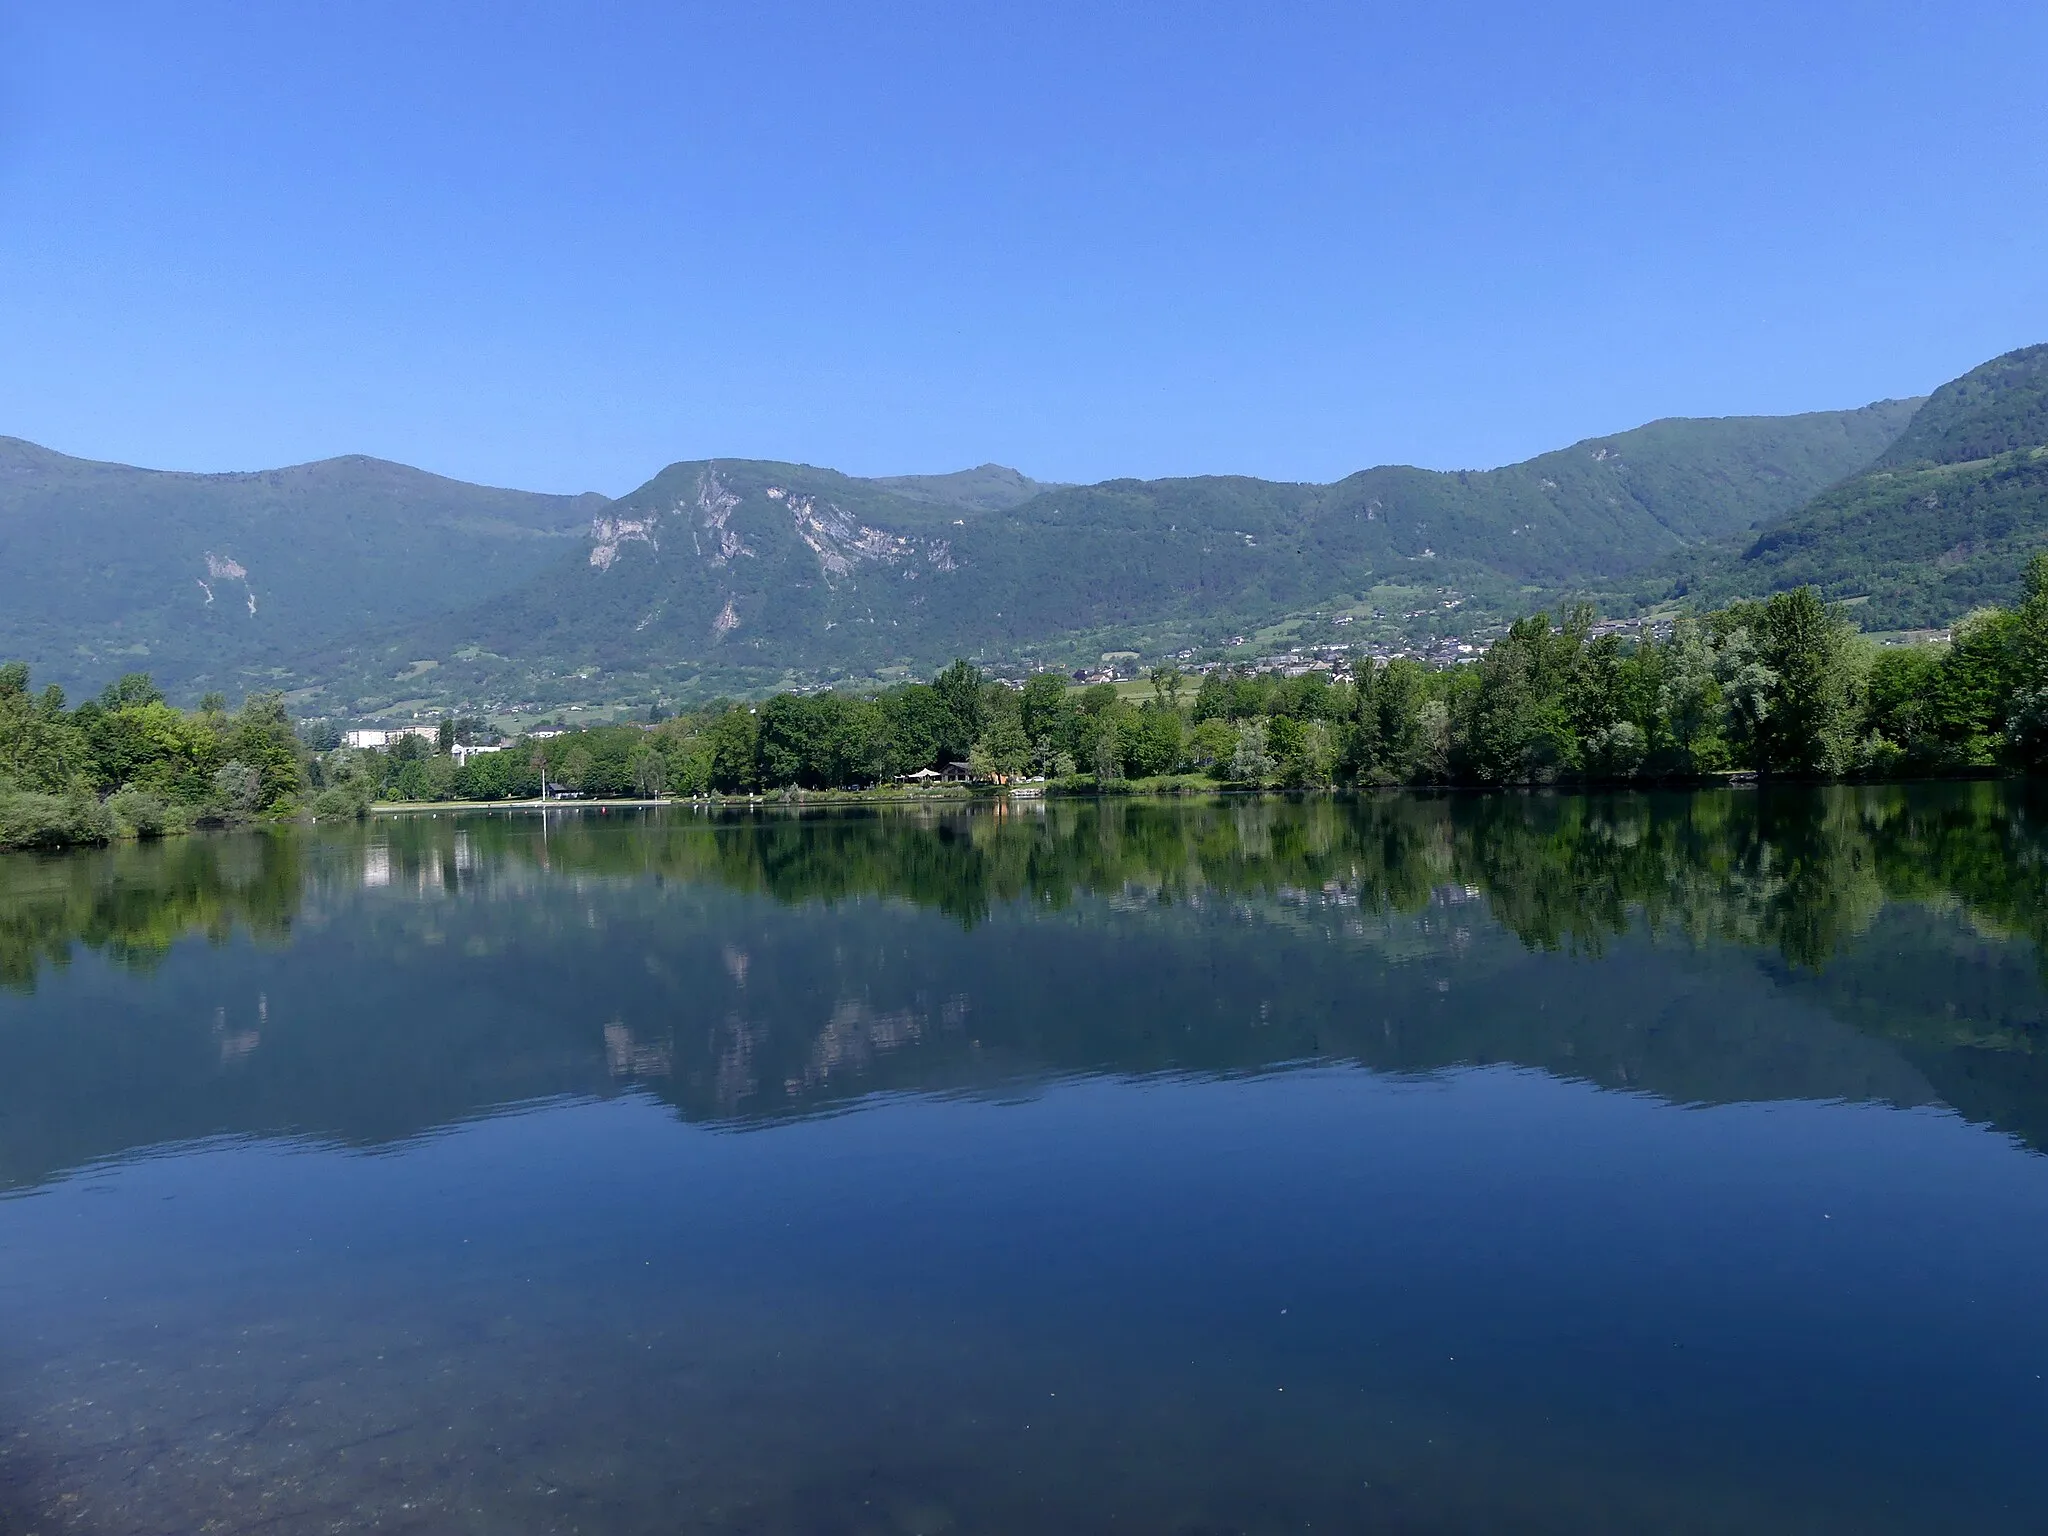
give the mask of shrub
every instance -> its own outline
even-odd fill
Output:
[[[2048,686],[2021,689],[2014,695],[2006,725],[2008,739],[2022,766],[2034,772],[2048,766]]]
[[[114,816],[90,794],[53,795],[21,792],[0,792],[0,849],[51,848],[85,844],[105,844],[116,834]]]
[[[1907,756],[1898,745],[1874,729],[1867,732],[1854,748],[1850,761],[1850,771],[1860,777],[1881,778],[1893,776],[1901,772]]]
[[[119,828],[140,838],[160,837],[174,829],[172,811],[160,797],[130,785],[123,788],[105,802],[105,808],[114,818]]]
[[[308,808],[315,820],[337,820],[362,819],[368,815],[371,799],[367,786],[357,782],[331,785],[314,796]]]
[[[1590,731],[1585,741],[1585,765],[1589,774],[1598,779],[1624,779],[1632,777],[1638,772],[1647,753],[1647,744],[1643,731],[1631,722],[1624,721]]]
[[[264,782],[261,770],[238,759],[225,764],[213,774],[204,819],[214,823],[231,825],[250,819],[261,806],[264,794]]]

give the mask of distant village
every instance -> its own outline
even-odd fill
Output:
[[[1440,637],[1418,642],[1302,645],[1236,656],[1184,647],[1164,658],[1192,680],[1222,669],[1293,678],[1319,671],[1338,676],[1368,657],[1381,666],[1399,657],[1441,670],[1482,657],[1496,636],[1483,634],[1467,638]],[[569,732],[568,714],[589,713],[593,723],[642,724],[602,705],[491,702],[482,706],[495,714],[552,720],[515,733],[536,742]],[[1072,669],[1067,675],[1077,687],[1140,681],[1150,669],[1139,651],[1105,652],[1098,665]],[[387,749],[410,735],[437,747],[444,723],[361,727],[341,732],[340,744],[359,749]],[[1602,619],[1589,630],[1594,639],[1610,634],[1659,642],[1670,638],[1672,619]],[[992,680],[1016,689],[1041,669],[986,662],[982,671]],[[509,741],[496,738],[487,744],[456,740],[447,747],[459,763],[479,754],[503,750]],[[1251,643],[1247,636],[1232,636],[1220,650],[1240,650]],[[1328,622],[1339,629],[1352,622],[1351,615],[1339,615]],[[799,693],[822,692],[835,684],[791,689]]]
[[[1451,667],[1485,654],[1491,640],[1483,636],[1471,638],[1441,637],[1424,642],[1298,646],[1241,658],[1195,659],[1202,654],[1194,649],[1181,649],[1169,658],[1193,678],[1224,668],[1292,677],[1318,671],[1338,674],[1367,657],[1382,665],[1397,658],[1413,659],[1433,668]],[[1106,653],[1099,667],[1078,669],[1070,674],[1075,683],[1090,684],[1130,680],[1142,675],[1139,652]],[[1618,635],[1660,641],[1669,638],[1673,621],[1666,619],[1621,619],[1596,622],[1590,636]],[[1228,642],[1228,648],[1244,647],[1249,641],[1239,635]],[[1349,616],[1341,615],[1330,622],[1337,628],[1351,623]],[[1005,677],[1004,668],[990,668],[993,676]]]

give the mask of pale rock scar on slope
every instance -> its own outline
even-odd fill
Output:
[[[714,471],[706,471],[698,480],[694,509],[701,514],[701,528],[691,528],[692,546],[699,555],[705,554],[703,533],[711,539],[710,564],[722,565],[740,554],[752,555],[738,532],[727,525],[741,499],[728,490]],[[625,543],[640,542],[659,552],[660,511],[637,516],[600,515],[592,520],[589,565],[601,571],[611,569]],[[688,502],[679,500],[670,513],[687,518],[692,510]]]
[[[714,642],[719,641],[739,626],[740,620],[733,598],[728,595],[722,609],[713,621],[712,634]]]
[[[829,584],[850,579],[862,564],[901,568],[905,579],[917,579],[920,565],[937,574],[958,570],[950,540],[900,535],[866,524],[833,501],[771,485],[763,493],[789,510],[796,535],[816,558]],[[738,557],[757,555],[730,521],[743,502],[713,468],[699,473],[693,499],[679,499],[666,515],[688,520],[694,552],[712,567],[725,566]],[[662,512],[629,517],[610,515],[593,518],[589,566],[601,571],[611,569],[625,543],[642,542],[658,551]],[[713,642],[721,641],[742,624],[735,595],[727,592],[710,628]],[[664,603],[659,601],[636,621],[635,630],[644,630],[657,620]]]
[[[702,529],[712,537],[713,545],[710,562],[714,566],[723,565],[737,556],[753,554],[737,531],[728,526],[729,517],[740,504],[740,497],[726,487],[715,471],[708,470],[700,474],[697,491],[697,508],[702,515]],[[693,544],[700,555],[705,552],[696,530],[692,532]],[[684,511],[683,504],[678,503],[677,512]]]
[[[781,487],[769,487],[767,494],[774,499],[787,501],[799,538],[815,553],[827,577],[850,577],[856,564],[863,562],[896,564],[916,554],[916,542],[860,522],[831,501],[820,504],[818,497],[785,492]]]
[[[253,616],[257,611],[257,603],[248,581],[248,573],[245,567],[231,557],[218,555],[208,550],[204,557],[208,576],[215,581],[236,580],[243,582],[248,613]],[[206,579],[196,579],[205,594],[204,606],[212,606],[215,595],[212,585]]]
[[[658,551],[659,546],[655,534],[656,518],[634,519],[599,516],[592,521],[593,544],[589,556],[589,564],[599,570],[608,570],[617,558],[621,544],[633,541],[643,542]]]

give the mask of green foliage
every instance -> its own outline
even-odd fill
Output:
[[[2038,774],[2048,769],[2048,685],[2036,684],[2017,691],[2010,703],[2007,724],[2007,733],[2016,759],[2028,772]]]
[[[8,819],[10,846],[47,846],[68,841],[98,842],[115,835],[156,836],[200,822],[224,823],[291,811],[305,784],[304,754],[278,694],[253,693],[232,716],[217,698],[199,713],[185,714],[166,704],[145,675],[127,675],[75,710],[66,710],[61,688],[30,692],[28,668],[17,662],[0,668],[0,793],[16,797]]]
[[[1772,774],[1815,778],[1839,776],[1847,770],[1854,728],[1856,679],[1850,646],[1853,630],[1838,614],[1830,611],[1814,588],[1804,587],[1772,597],[1756,615],[1760,662],[1776,678],[1755,737],[1756,767]]]
[[[118,830],[113,814],[89,793],[77,792],[60,795],[0,789],[0,850],[60,847],[106,843]]]
[[[1235,782],[1254,785],[1262,785],[1275,771],[1275,762],[1268,750],[1268,729],[1265,721],[1247,720],[1237,733],[1237,740],[1229,761],[1228,778]]]
[[[1039,482],[1005,466],[989,463],[973,469],[948,474],[891,476],[875,478],[872,484],[907,500],[982,512],[1001,512],[1022,504],[1044,491],[1061,488]]]
[[[1580,605],[1555,627],[1544,613],[1519,621],[1477,662],[1433,673],[1411,660],[1360,661],[1347,678],[1216,669],[1189,695],[1177,673],[1156,674],[1152,698],[1135,707],[1107,684],[1076,691],[1054,673],[1008,688],[958,660],[932,680],[873,692],[780,693],[753,707],[723,702],[647,725],[602,725],[456,759],[450,720],[441,752],[408,735],[384,752],[333,751],[309,761],[277,694],[254,694],[231,716],[218,698],[192,716],[166,706],[144,680],[128,680],[70,712],[59,689],[33,694],[24,667],[0,668],[0,789],[15,797],[8,835],[21,845],[239,822],[308,805],[315,817],[359,816],[376,796],[402,801],[494,800],[536,795],[544,782],[593,798],[861,789],[963,761],[980,779],[1071,778],[1082,765],[1099,786],[1204,775],[1222,783],[1307,790],[1402,783],[1541,784],[1666,780],[1737,768],[1787,780],[2048,767],[2048,555],[2029,567],[2022,606],[1973,615],[1946,649],[1872,649],[1809,587],[1679,623],[1662,643],[1596,634],[1592,609]]]
[[[318,792],[310,803],[308,809],[316,821],[359,820],[368,814],[372,800],[367,784],[332,784]]]
[[[983,736],[970,751],[970,759],[978,775],[1006,782],[1024,776],[1031,766],[1031,743],[1015,713],[1005,712],[997,717]]]
[[[981,734],[987,721],[987,704],[982,674],[965,660],[956,660],[933,680],[932,687],[940,706],[940,732],[936,749],[942,754],[960,757]]]
[[[759,732],[754,712],[734,705],[716,717],[707,733],[710,739],[710,786],[724,794],[753,789],[757,781],[756,757]]]
[[[1481,782],[1546,782],[1578,766],[1568,695],[1592,619],[1589,609],[1575,612],[1560,632],[1553,633],[1548,615],[1539,614],[1514,624],[1505,638],[1490,649],[1478,665],[1478,678],[1460,722],[1464,764],[1471,777]]]
[[[1710,771],[1723,763],[1722,728],[1727,702],[1716,663],[1718,658],[1705,630],[1690,620],[1676,622],[1670,642],[1663,650],[1663,664],[1659,669],[1657,707],[1677,772],[1688,773]]]
[[[123,789],[108,798],[104,806],[114,819],[116,827],[137,838],[155,838],[180,828],[181,818],[171,805],[152,793],[131,786]]]
[[[1813,585],[1829,600],[1858,600],[1857,618],[1867,630],[1944,626],[1975,607],[2012,603],[2019,595],[2018,575],[2033,554],[2048,546],[2048,346],[2035,346],[1994,360],[1937,390],[1873,467],[1816,496],[1806,507],[1766,526],[1740,558],[1686,583],[1695,600],[1724,601],[1734,596]]]
[[[1113,783],[1124,778],[1124,759],[1120,721],[1113,716],[1103,715],[1095,718],[1093,736],[1092,768],[1098,785]]]
[[[934,665],[953,655],[1053,658],[1089,634],[1165,624],[1217,639],[1288,613],[1350,599],[1385,581],[1555,588],[1634,573],[1698,541],[1729,538],[1796,508],[1816,491],[1869,464],[1905,424],[1914,402],[1888,402],[1858,410],[1796,417],[1657,422],[1494,471],[1467,474],[1378,467],[1326,486],[1209,477],[1048,488],[999,509],[976,496],[949,505],[908,481],[868,481],[802,465],[726,460],[675,464],[606,511],[610,532],[508,593],[396,633],[341,669],[325,658],[315,665],[355,697],[477,696],[558,686],[561,676],[646,679],[685,696],[758,687],[778,679],[856,677]],[[948,738],[952,758],[963,756],[986,722]]]
[[[187,698],[208,686],[242,691],[276,668],[355,640],[366,630],[411,622],[507,591],[578,546],[605,499],[537,494],[475,486],[359,456],[257,474],[198,475],[152,471],[70,458],[15,439],[0,438],[0,526],[8,530],[0,570],[0,655],[32,656],[40,673],[92,688],[146,656],[156,678]]]
[[[635,792],[649,798],[660,798],[666,789],[668,773],[666,760],[658,750],[644,746],[631,754],[629,761]]]
[[[1125,777],[1142,778],[1172,774],[1179,766],[1183,757],[1184,723],[1181,714],[1175,709],[1158,704],[1133,711],[1120,722],[1118,735]]]
[[[1987,362],[1935,390],[1877,462],[1882,468],[1963,463],[2048,444],[2048,343],[2016,350]]]

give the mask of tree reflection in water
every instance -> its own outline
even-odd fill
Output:
[[[1945,1101],[2042,1145],[2048,1131],[2040,954],[2047,911],[2042,790],[2021,784],[1974,784],[1600,796],[1537,794],[1039,802],[1026,806],[790,811],[439,815],[0,860],[0,1077],[4,1178],[14,1184],[131,1146],[221,1132],[296,1132],[374,1143],[538,1095],[652,1091],[692,1118],[750,1120],[816,1112],[867,1092],[985,1090],[1062,1072],[1249,1071],[1315,1058],[1402,1072],[1499,1059],[1689,1101],[1799,1095]],[[231,951],[212,968],[179,960],[183,938]]]

